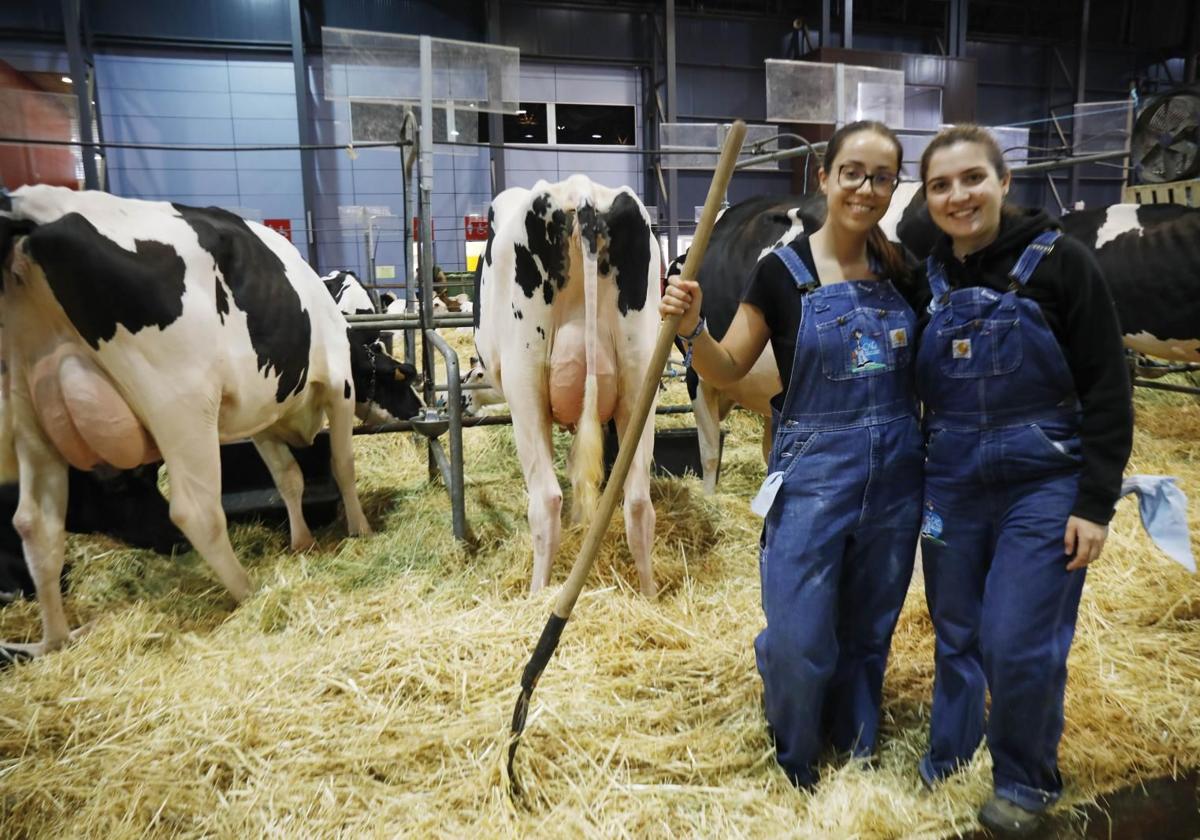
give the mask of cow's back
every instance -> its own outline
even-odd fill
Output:
[[[703,303],[704,313],[709,331],[718,340],[723,337],[734,317],[753,269],[759,260],[773,249],[789,242],[806,232],[810,233],[824,222],[824,202],[811,196],[786,196],[782,197],[758,197],[741,202],[725,211],[716,223],[698,277],[704,294]]]

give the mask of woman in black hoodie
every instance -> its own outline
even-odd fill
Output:
[[[931,218],[943,233],[927,262],[932,300],[917,356],[917,388],[924,403],[928,446],[922,544],[927,599],[937,638],[930,746],[919,767],[928,787],[969,761],[985,735],[993,758],[994,795],[980,812],[981,823],[1009,836],[1030,833],[1062,790],[1056,752],[1062,732],[1066,666],[1087,565],[1100,555],[1132,442],[1132,408],[1116,313],[1099,267],[1084,245],[1065,237],[1046,213],[1003,206],[1011,177],[992,135],[977,126],[955,126],[936,136],[921,157],[921,175]],[[985,725],[985,688],[992,693],[991,711]]]

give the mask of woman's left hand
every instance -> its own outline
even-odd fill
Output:
[[[1069,516],[1064,538],[1064,549],[1067,556],[1072,558],[1066,567],[1069,572],[1086,567],[1100,555],[1108,533],[1108,527],[1076,516]]]

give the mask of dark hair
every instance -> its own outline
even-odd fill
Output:
[[[870,131],[881,135],[894,146],[896,153],[896,171],[898,177],[903,161],[903,147],[896,133],[883,123],[875,120],[861,120],[844,125],[838,129],[827,143],[822,166],[827,176],[832,175],[832,166],[846,140],[853,135],[865,131]],[[867,253],[881,265],[886,276],[892,279],[901,279],[908,274],[908,265],[901,251],[889,240],[877,223],[868,233],[867,244]]]
[[[960,143],[974,143],[982,146],[998,178],[1002,180],[1009,171],[1002,150],[993,135],[984,127],[969,122],[948,127],[940,131],[931,141],[924,151],[920,161],[920,177],[923,184],[926,179],[931,158],[936,151]]]

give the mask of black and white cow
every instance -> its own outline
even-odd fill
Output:
[[[592,513],[603,473],[601,424],[614,417],[620,434],[625,434],[633,401],[652,354],[657,332],[660,259],[647,211],[629,188],[609,189],[578,175],[558,184],[539,181],[532,190],[510,188],[495,198],[489,211],[490,232],[475,297],[476,347],[490,382],[507,400],[529,498],[528,515],[534,550],[532,591],[547,585],[560,540],[562,493],[555,475],[551,433],[553,422],[576,430],[569,462],[576,515]],[[650,561],[655,516],[649,493],[653,422],[640,430],[640,442],[624,486],[626,534],[644,594],[653,595],[656,589]]]
[[[42,642],[10,648],[34,655],[56,649],[70,638],[58,580],[63,563],[68,464],[84,471],[102,465],[126,469],[163,458],[171,478],[170,516],[239,602],[251,592],[250,579],[232,551],[222,507],[218,445],[223,441],[250,437],[268,467],[288,510],[292,547],[301,550],[314,542],[301,510],[303,476],[286,444],[308,445],[328,418],[334,475],[340,489],[351,535],[371,532],[355,491],[351,434],[355,395],[345,320],[317,276],[285,237],[225,211],[34,185],[3,197],[0,209],[1,320],[9,387],[8,399],[21,493],[14,521],[37,588],[43,623]]]
[[[383,333],[377,329],[349,329],[348,334],[356,398],[355,413],[366,424],[378,424],[411,418],[420,411],[421,401],[411,386],[418,382],[416,368],[410,364],[398,361],[391,356],[383,340]],[[373,314],[384,311],[377,303],[373,291],[364,287],[352,271],[338,270],[321,278],[341,312],[347,315]]]

